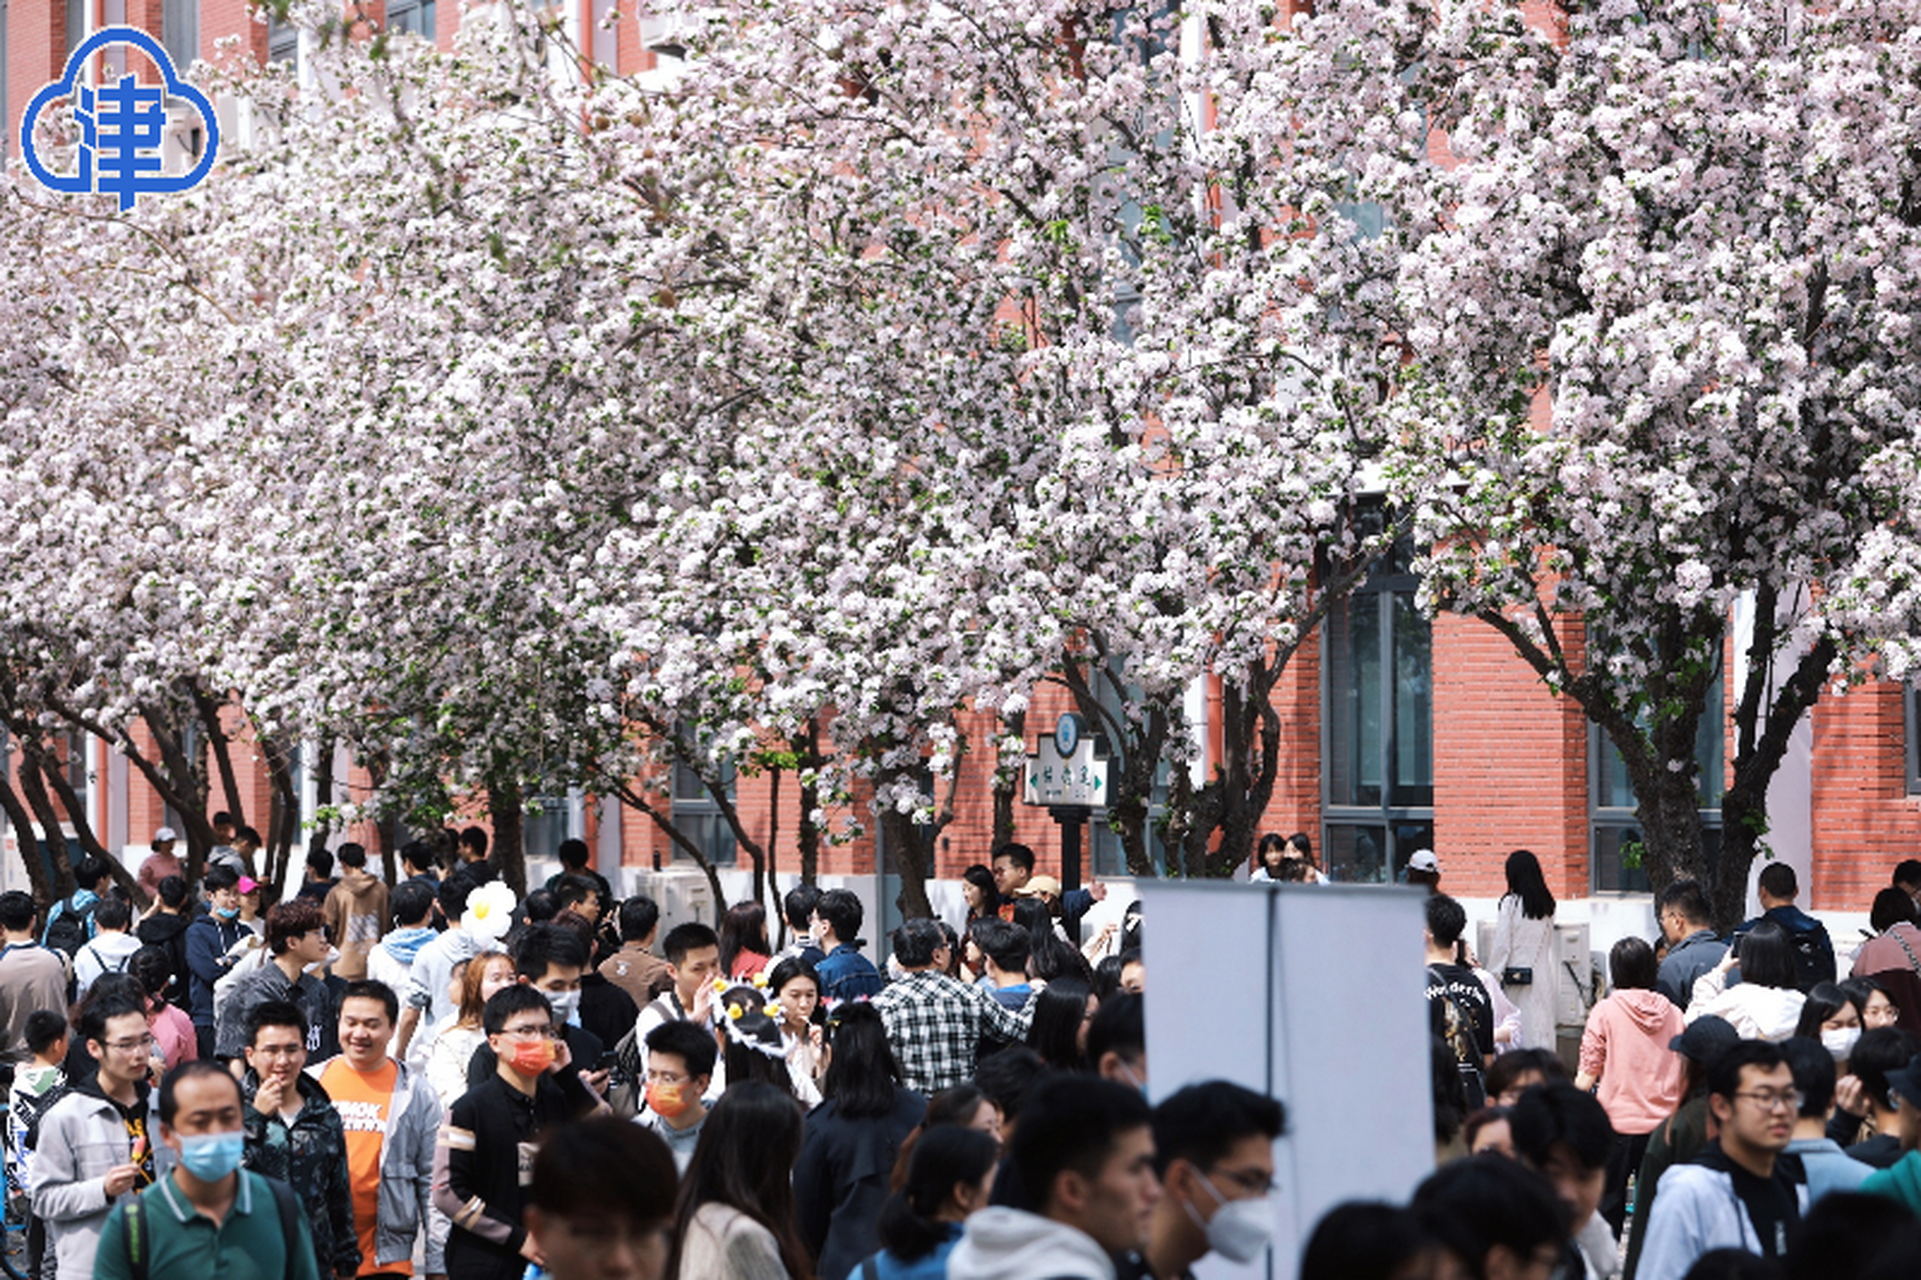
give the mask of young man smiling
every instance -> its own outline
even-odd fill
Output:
[[[415,1243],[431,1203],[434,1148],[440,1120],[438,1097],[424,1076],[389,1057],[388,1047],[398,1015],[398,997],[392,988],[373,980],[349,984],[341,996],[338,1032],[342,1053],[324,1065],[318,1078],[342,1118],[356,1229],[362,1256],[358,1276],[412,1276]],[[442,1246],[428,1233],[424,1263],[428,1280],[439,1280],[445,1271]]]

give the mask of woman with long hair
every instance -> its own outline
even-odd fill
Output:
[[[1823,982],[1814,985],[1807,994],[1794,1035],[1819,1040],[1836,1063],[1837,1075],[1846,1075],[1848,1059],[1863,1030],[1862,1009],[1855,996],[1837,983]]]
[[[991,869],[981,864],[972,864],[962,872],[962,889],[967,908],[967,923],[986,917],[999,917],[1001,900]]]
[[[964,1083],[936,1092],[929,1100],[927,1110],[920,1124],[903,1140],[889,1182],[890,1191],[898,1192],[905,1184],[912,1153],[920,1138],[933,1129],[944,1126],[970,1128],[988,1135],[998,1148],[1002,1143],[1002,1115],[999,1105],[976,1084]]]
[[[947,1257],[959,1240],[965,1219],[989,1203],[999,1152],[999,1143],[978,1130],[949,1125],[926,1131],[909,1157],[905,1182],[883,1204],[876,1228],[882,1249],[853,1274],[870,1276],[878,1280],[945,1280]]]
[[[1508,892],[1499,900],[1494,940],[1485,965],[1499,980],[1504,994],[1521,1012],[1521,1043],[1527,1047],[1553,1047],[1555,1043],[1555,993],[1559,962],[1554,923],[1556,901],[1548,887],[1537,857],[1523,848],[1510,854],[1504,867]]]
[[[1041,990],[1035,998],[1033,1015],[1026,1041],[1052,1069],[1068,1071],[1085,1071],[1087,1067],[1085,1056],[1087,1029],[1099,1004],[1088,985],[1074,978],[1060,978]]]
[[[768,938],[765,907],[757,901],[738,902],[730,907],[723,918],[719,932],[719,961],[721,972],[733,981],[744,981],[765,970],[771,960],[772,949]]]
[[[802,1144],[803,1118],[792,1096],[763,1082],[751,1081],[729,1088],[708,1115],[680,1188],[667,1274],[673,1280],[814,1280],[808,1252],[797,1233],[792,1172]]]
[[[1785,1040],[1794,1034],[1807,998],[1797,987],[1798,973],[1791,942],[1785,929],[1775,921],[1764,919],[1741,938],[1737,948],[1731,948],[1720,964],[1697,979],[1686,1014],[1689,1024],[1709,1014],[1725,1018],[1744,1039]],[[1726,987],[1728,973],[1738,961],[1741,971],[1740,985]]]
[[[801,1241],[817,1256],[822,1277],[844,1277],[878,1248],[877,1219],[889,1191],[888,1180],[902,1142],[922,1119],[927,1099],[899,1085],[900,1071],[886,1036],[880,1013],[866,1002],[840,1005],[833,1016],[832,1053],[825,1077],[826,1101],[807,1116],[805,1142],[793,1177]]]
[[[483,1006],[492,995],[517,981],[514,961],[503,951],[484,951],[468,959],[453,981],[458,983],[455,1012],[440,1026],[429,1049],[425,1071],[445,1110],[468,1091],[468,1070],[476,1049],[487,1042],[482,1023]]]
[[[817,1105],[824,1099],[821,1085],[828,1058],[820,1015],[820,982],[815,968],[797,956],[780,960],[770,972],[767,988],[779,1010],[779,1023],[788,1068],[796,1095],[807,1109]]]

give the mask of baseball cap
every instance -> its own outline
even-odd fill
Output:
[[[156,831],[153,839],[155,843],[178,840],[178,836],[174,829],[168,826],[163,826]]]
[[[259,887],[258,882],[251,877],[242,874],[236,887],[239,893],[244,894],[252,893]]]
[[[1015,891],[1015,896],[1038,896],[1042,895],[1058,897],[1062,893],[1059,881],[1051,875],[1042,874],[1032,876],[1025,885]]]
[[[1921,1055],[1916,1055],[1903,1069],[1887,1072],[1886,1079],[1891,1091],[1905,1099],[1910,1106],[1921,1109]]]
[[[1436,856],[1432,850],[1418,850],[1410,856],[1406,864],[1406,870],[1411,871],[1417,871],[1425,873],[1440,873],[1440,867]]]
[[[1670,1038],[1669,1048],[1702,1065],[1708,1065],[1715,1056],[1741,1041],[1741,1035],[1730,1022],[1716,1015],[1704,1015],[1686,1027],[1682,1034]]]

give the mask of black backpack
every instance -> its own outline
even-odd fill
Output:
[[[54,916],[48,923],[44,938],[44,945],[65,953],[71,960],[90,939],[92,916],[98,900],[76,910],[69,899],[60,903]]]

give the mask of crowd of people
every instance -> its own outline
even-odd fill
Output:
[[[6,1167],[30,1207],[26,1260],[35,1279],[200,1280],[229,1270],[299,1280],[657,1280],[983,1280],[993,1277],[1183,1280],[1201,1258],[1258,1259],[1276,1230],[1274,1145],[1288,1123],[1281,1102],[1222,1080],[1195,1084],[1149,1104],[1140,904],[1088,924],[1104,885],[1066,892],[1016,843],[964,874],[965,920],[903,922],[882,965],[865,954],[863,902],[849,891],[797,886],[776,904],[736,903],[718,923],[674,923],[644,894],[618,900],[577,840],[561,848],[562,871],[521,900],[498,879],[482,829],[407,844],[390,885],[356,844],[309,856],[302,885],[262,911],[248,832],[235,829],[191,884],[163,828],[138,882],[152,900],[139,910],[94,859],[73,867],[76,891],[44,912],[23,892],[0,893],[0,1051],[11,1066]],[[1486,964],[1470,953],[1462,905],[1439,891],[1439,861],[1423,863],[1437,1166],[1407,1205],[1342,1204],[1316,1224],[1299,1261],[1303,1278],[1893,1276],[1921,1244],[1921,1057],[1907,1022],[1921,1011],[1921,862],[1898,869],[1844,983],[1826,932],[1797,908],[1791,871],[1763,874],[1763,916],[1716,938],[1699,885],[1679,882],[1658,895],[1660,939],[1623,938],[1609,953],[1611,989],[1591,1010],[1576,1062],[1554,1051],[1552,896],[1531,853],[1513,856]],[[1310,842],[1267,841],[1255,879],[1317,882]]]

